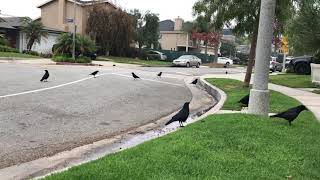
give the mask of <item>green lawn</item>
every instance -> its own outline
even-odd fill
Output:
[[[237,102],[243,97],[249,94],[249,88],[243,86],[243,84],[241,81],[230,79],[207,79],[208,82],[219,88],[225,92],[226,92],[228,97],[223,107],[224,110],[233,110],[238,111],[242,109],[242,104]],[[283,96],[280,92],[271,91],[270,106],[270,111],[273,112],[280,112],[285,110],[293,106],[299,105],[299,102],[287,96]],[[282,103],[285,102],[287,103]]]
[[[311,80],[311,76],[309,75],[305,75],[287,74],[283,74],[281,75],[273,75],[268,78],[271,80],[268,80],[272,83],[289,87],[294,88],[313,88],[317,87]]]
[[[165,61],[153,60],[142,60],[130,58],[124,57],[119,57],[110,56],[106,57],[100,57],[96,59],[99,61],[110,61],[118,63],[133,64],[145,66],[172,66],[172,62]]]
[[[0,52],[0,57],[8,57],[23,58],[32,58],[30,59],[35,58],[39,58],[39,56],[35,56],[27,54],[18,53],[8,52]]]
[[[319,132],[320,125],[311,112],[303,112],[295,122],[290,127],[286,121],[279,119],[271,119],[253,115],[237,114],[212,115],[205,119],[181,129],[178,131],[158,139],[146,142],[134,148],[110,155],[95,161],[72,168],[68,171],[52,175],[46,178],[50,180],[65,179],[83,180],[88,179],[255,179],[286,179],[286,176],[291,176],[295,179],[320,179],[320,130]],[[230,90],[231,82],[240,83],[239,81],[224,79],[211,79],[209,80],[222,89],[226,86],[228,98],[229,102],[233,101],[230,94],[238,92],[238,89]],[[281,97],[283,106],[278,107],[282,109],[286,106],[294,106],[300,104],[295,100],[280,94],[271,97],[271,102],[278,102]],[[240,92],[245,94],[245,89]]]

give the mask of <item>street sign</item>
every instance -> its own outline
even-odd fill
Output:
[[[73,23],[73,19],[71,18],[67,18],[65,19],[66,23]]]

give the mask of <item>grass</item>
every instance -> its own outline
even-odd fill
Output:
[[[51,175],[45,179],[51,180],[68,179],[68,180],[95,179],[286,179],[286,176],[291,176],[295,179],[320,179],[320,130],[319,132],[320,125],[311,112],[303,112],[291,127],[286,121],[278,119],[271,119],[259,116],[240,114],[235,114],[213,115],[200,121],[171,134],[155,140],[149,141],[134,148],[106,156],[98,160],[72,168],[67,171]],[[234,94],[237,89],[230,89],[231,81],[238,83],[236,81],[224,79],[210,79],[209,81],[222,89],[226,86],[228,98],[227,101],[230,101],[230,94]],[[272,102],[278,102],[273,98],[282,98],[284,106],[294,106],[300,104],[295,100],[281,94],[277,96],[271,96]],[[240,93],[246,93],[243,88]]]
[[[229,79],[217,79],[213,78],[215,79],[207,79],[208,82],[219,88],[225,92],[227,92],[226,93],[228,97],[223,107],[224,110],[231,110],[238,111],[242,109],[242,105],[238,102],[241,98],[249,94],[250,89],[246,87],[244,87],[242,82],[237,80]],[[278,92],[272,91],[271,90],[270,101],[270,111],[273,112],[281,112],[293,106],[295,106],[300,105],[298,104],[300,103],[293,99]],[[287,103],[282,103],[285,102]]]
[[[270,76],[270,82],[276,84],[293,88],[313,88],[317,87],[317,85],[313,83],[312,83],[310,75],[305,75],[287,74],[281,74],[283,75],[278,75]]]
[[[35,56],[27,54],[18,53],[12,52],[0,52],[0,57],[8,57],[12,58],[10,57],[19,58],[31,58],[29,59],[35,58],[39,58],[39,56]]]
[[[123,57],[119,57],[110,56],[106,57],[100,57],[96,60],[101,61],[109,61],[117,63],[133,64],[145,66],[151,67],[154,66],[172,66],[172,62],[165,61],[153,60],[143,60],[131,58]]]

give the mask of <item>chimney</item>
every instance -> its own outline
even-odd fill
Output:
[[[59,23],[61,27],[65,27],[66,10],[66,0],[59,0],[58,5],[58,23]]]
[[[175,19],[174,30],[177,31],[181,31],[182,29],[183,23],[183,19],[178,16],[179,17]]]

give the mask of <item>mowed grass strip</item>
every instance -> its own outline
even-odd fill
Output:
[[[276,84],[293,88],[313,88],[320,87],[313,83],[312,84],[311,76],[309,75],[305,75],[287,74],[283,74],[279,75],[273,75],[269,77],[269,82]]]
[[[178,131],[163,137],[142,144],[136,147],[104,157],[98,160],[72,168],[67,171],[46,177],[46,179],[52,180],[65,179],[102,179],[286,179],[286,176],[291,176],[295,179],[320,179],[320,130],[319,132],[320,125],[311,112],[304,111],[299,117],[290,127],[287,121],[280,119],[272,119],[260,116],[241,114],[233,114],[213,115],[196,123],[190,125]],[[294,107],[297,103],[294,99],[278,93],[279,97],[272,96],[272,98],[280,98],[290,101],[281,103]],[[215,85],[219,83],[221,88],[225,85],[229,86],[230,81],[227,79],[221,79],[214,81]],[[232,91],[227,92],[228,97]]]
[[[0,52],[0,57],[4,57],[19,58],[26,58],[31,59],[40,58],[39,56],[35,56],[27,54],[18,53],[10,52]]]
[[[230,110],[239,111],[242,109],[242,104],[238,102],[240,99],[249,94],[250,90],[249,88],[243,86],[243,82],[236,80],[231,79],[215,78],[209,78],[211,79],[206,79],[208,82],[224,91],[227,95],[227,99],[222,109],[226,110]],[[280,93],[275,91],[270,91],[270,112],[274,112],[275,113],[284,111],[294,106],[297,106],[301,104],[296,100]]]
[[[100,57],[96,60],[101,61],[111,61],[116,63],[133,64],[145,66],[151,66],[149,67],[156,66],[172,66],[172,62],[156,60],[143,60],[131,58],[123,57],[119,57],[110,56],[106,57]]]

